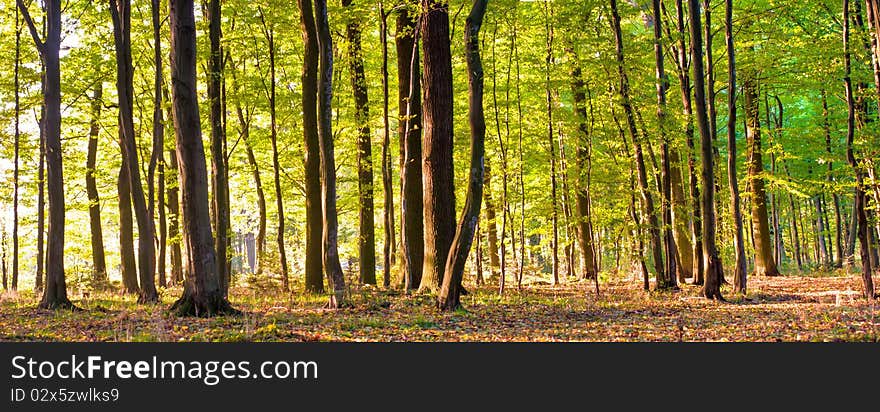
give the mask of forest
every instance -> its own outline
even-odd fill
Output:
[[[0,341],[454,340],[501,341],[585,340],[878,341],[875,277],[880,271],[880,56],[880,0],[296,0],[150,0],[0,0],[0,158],[2,253]]]

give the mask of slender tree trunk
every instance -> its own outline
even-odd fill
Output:
[[[141,183],[140,168],[135,132],[133,110],[134,104],[133,71],[131,51],[130,11],[131,7],[130,0],[110,0],[111,17],[113,21],[116,56],[120,135],[127,169],[125,176],[129,181],[131,200],[138,228],[138,269],[140,286],[138,302],[143,303],[157,302],[159,298],[155,286],[154,228]]]
[[[120,232],[119,236],[120,242],[120,267],[122,280],[126,293],[134,294],[138,294],[140,290],[137,277],[137,266],[134,245],[133,215],[131,201],[131,196],[130,179],[127,178],[127,164],[128,160],[123,157],[122,163],[119,173],[117,183],[119,215],[120,219],[119,228]]]
[[[672,229],[673,224],[672,217],[672,192],[670,154],[670,141],[666,132],[666,111],[668,83],[668,79],[665,72],[663,50],[660,0],[653,0],[654,32],[654,52],[655,56],[658,106],[657,113],[662,144],[661,148],[662,152],[661,187],[661,204],[663,251],[665,256],[664,267],[661,273],[666,276],[658,277],[658,289],[673,289],[678,287],[676,275],[677,270],[675,256],[677,252]],[[712,49],[707,46],[707,51]]]
[[[44,140],[47,171],[47,184],[49,207],[49,222],[46,258],[46,280],[42,298],[39,307],[45,309],[74,308],[67,295],[64,267],[64,240],[65,210],[61,140],[61,99],[60,60],[59,55],[61,39],[61,2],[57,0],[47,0],[44,5],[46,16],[46,32],[45,41],[41,41],[36,28],[22,0],[17,0],[17,4],[26,22],[40,54],[45,68],[44,78],[43,101],[45,109],[44,128],[41,134]]]
[[[855,128],[855,101],[853,93],[851,74],[850,29],[849,16],[850,12],[849,7],[850,0],[843,0],[843,38],[845,74],[844,79],[847,107],[847,159],[850,165],[854,169],[856,176],[856,184],[854,204],[854,219],[857,223],[857,234],[861,245],[860,252],[862,271],[863,292],[866,299],[875,299],[870,254],[870,246],[868,233],[869,229],[866,208],[866,197],[864,187],[864,175],[860,168],[854,152],[853,144]]]
[[[333,146],[332,119],[333,46],[328,19],[326,0],[315,0],[314,4],[315,22],[318,46],[319,63],[317,88],[318,92],[318,133],[320,145],[320,151],[323,223],[322,241],[323,249],[323,263],[324,269],[333,291],[329,304],[332,309],[346,305],[345,296],[345,282],[338,254],[336,192],[335,163]]]
[[[46,181],[45,177],[46,167],[45,163],[46,159],[46,103],[41,104],[41,113],[39,123],[39,140],[38,180],[37,219],[37,239],[35,286],[35,291],[39,292],[43,290],[44,279],[45,275],[45,238],[46,230],[45,226],[46,216],[46,198],[45,191]],[[46,82],[45,77],[45,65],[44,65],[42,85],[44,91]]]
[[[168,235],[170,240],[171,282],[175,284],[180,284],[184,279],[182,263],[181,239],[180,226],[180,217],[179,190],[177,176],[179,176],[179,170],[177,157],[175,150],[169,150],[169,171],[167,176],[172,179],[167,186],[167,202],[169,226],[168,231]]]
[[[619,78],[619,92],[630,135],[633,141],[633,146],[635,154],[638,174],[638,182],[645,214],[649,223],[650,245],[652,251],[654,268],[657,274],[658,288],[665,288],[667,284],[667,279],[663,264],[663,256],[660,226],[655,210],[654,199],[650,192],[641,142],[629,93],[629,83],[624,65],[623,43],[618,10],[616,0],[611,0],[612,20],[612,28],[615,36],[617,69]]]
[[[109,286],[109,279],[106,269],[104,250],[103,235],[101,224],[100,201],[95,177],[97,152],[99,132],[99,123],[102,104],[103,92],[102,82],[98,80],[94,88],[91,106],[91,116],[89,138],[87,149],[86,180],[86,189],[89,202],[89,209],[93,272],[92,280],[96,287],[101,288]]]
[[[153,30],[154,68],[154,97],[153,128],[153,141],[151,161],[150,166],[158,168],[158,199],[159,233],[157,268],[160,286],[164,288],[167,284],[166,277],[167,222],[165,211],[165,174],[164,170],[165,166],[164,148],[165,142],[165,128],[162,105],[163,95],[163,78],[164,80],[161,45],[161,21],[160,16],[161,0],[151,0],[151,17]],[[149,178],[149,201],[150,215],[154,216],[154,211],[157,206],[154,202],[155,189],[155,181],[152,167]]]
[[[405,290],[409,291],[418,288],[421,282],[424,260],[424,238],[422,165],[422,114],[418,32],[417,21],[419,14],[416,3],[407,0],[404,7],[397,14],[395,43],[396,43],[398,77],[398,137],[400,150],[401,200],[401,256]]]
[[[479,220],[484,178],[485,133],[486,127],[483,106],[483,70],[479,48],[479,33],[489,0],[474,0],[471,10],[466,20],[465,39],[468,72],[469,98],[469,122],[471,133],[471,159],[469,181],[463,214],[458,224],[445,266],[443,281],[438,298],[438,305],[442,310],[453,311],[460,307],[461,285],[466,261]],[[431,73],[432,67],[426,67],[426,73]],[[426,55],[432,48],[425,46]],[[430,85],[427,90],[431,91]]]
[[[375,266],[376,266],[374,213],[372,148],[369,123],[369,103],[361,42],[361,27],[355,20],[350,20],[346,26],[346,34],[349,48],[348,52],[352,87],[355,105],[355,121],[358,132],[357,148],[359,208],[359,227],[360,231],[358,239],[360,282],[366,284],[376,284]],[[343,6],[348,7],[352,4],[353,0],[343,0]]]
[[[196,31],[193,0],[169,0],[171,37],[171,52],[170,67],[172,82],[172,107],[176,138],[176,153],[179,164],[179,178],[182,201],[183,228],[187,262],[187,277],[182,297],[173,304],[171,310],[179,316],[211,316],[235,312],[222,292],[218,268],[219,263],[214,250],[215,244],[212,237],[209,210],[207,165],[201,136],[196,77]]]
[[[317,91],[318,83],[318,43],[314,15],[311,0],[298,0],[302,36],[304,47],[302,77],[303,92],[302,97],[304,147],[304,157],[306,225],[305,275],[307,292],[318,294],[324,292],[322,244],[323,216],[321,194],[321,152],[318,134]]]
[[[497,272],[500,267],[499,250],[498,242],[496,210],[491,189],[491,162],[489,158],[486,158],[484,167],[483,200],[485,204],[486,222],[486,229],[488,241],[488,250],[491,274],[492,279],[497,276]]]
[[[227,203],[229,188],[227,177],[226,153],[225,148],[224,114],[222,96],[223,62],[223,54],[221,48],[222,31],[221,26],[221,0],[208,0],[206,20],[208,20],[210,49],[207,73],[208,80],[207,85],[208,98],[210,105],[209,119],[211,130],[211,153],[212,223],[217,261],[216,268],[222,294],[227,298],[231,277],[228,268],[229,234],[231,230],[229,219],[229,204]]]
[[[734,293],[745,295],[747,291],[747,262],[745,254],[745,242],[743,236],[743,222],[741,201],[737,173],[737,149],[736,134],[737,108],[736,104],[737,96],[736,65],[733,26],[733,0],[725,0],[725,32],[728,69],[728,103],[727,142],[728,155],[727,164],[728,184],[730,192],[731,204],[730,208],[733,222],[735,259],[734,264]],[[794,209],[792,202],[792,214]]]
[[[251,113],[245,114],[238,100],[236,103],[236,110],[239,121],[242,139],[245,145],[248,162],[254,181],[254,187],[257,194],[258,206],[258,232],[255,241],[257,259],[258,263],[256,273],[261,273],[265,251],[266,241],[267,212],[266,211],[267,205],[258,164],[250,140],[250,131]]]
[[[576,160],[578,177],[575,190],[577,214],[577,229],[581,255],[584,265],[584,272],[581,278],[588,279],[598,278],[598,269],[595,265],[596,256],[592,224],[589,176],[591,156],[590,152],[592,135],[588,125],[587,98],[588,89],[583,77],[579,61],[572,45],[568,45],[567,50],[571,64],[571,83],[574,100],[574,110],[578,117],[579,139],[576,151]]]
[[[551,198],[552,242],[552,270],[554,286],[559,284],[559,245],[557,184],[557,165],[556,146],[553,122],[553,98],[551,86],[551,74],[553,67],[553,45],[554,35],[550,21],[550,13],[548,1],[544,5],[545,22],[546,44],[546,63],[545,81],[547,120],[548,146],[550,150],[551,182]]]
[[[423,201],[425,254],[419,291],[437,291],[441,283],[447,257],[455,235],[455,202],[453,160],[453,107],[452,68],[449,32],[448,4],[443,0],[421,0],[423,13],[421,25],[422,45],[424,51],[423,98],[424,131],[422,161],[424,192]]]
[[[382,45],[382,76],[383,98],[383,131],[382,154],[382,175],[384,204],[383,208],[384,220],[383,271],[383,284],[385,288],[389,288],[391,283],[391,268],[395,262],[395,224],[391,158],[390,147],[389,96],[388,48],[387,29],[387,21],[389,14],[384,8],[384,4],[380,2],[380,41]]]
[[[19,217],[19,206],[20,142],[20,81],[21,23],[20,12],[16,6],[15,25],[15,53],[13,86],[14,90],[14,124],[13,193],[12,251],[12,258],[11,277],[13,288],[17,290],[19,274],[19,241],[18,237]],[[39,287],[39,277],[37,281]]]

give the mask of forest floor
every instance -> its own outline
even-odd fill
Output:
[[[108,292],[71,292],[72,301],[83,311],[48,311],[36,309],[37,298],[30,292],[0,294],[0,341],[868,341],[877,342],[880,329],[880,307],[861,298],[861,283],[857,274],[837,272],[767,278],[750,277],[747,297],[733,297],[729,286],[723,287],[729,302],[712,302],[699,297],[699,287],[687,285],[674,292],[644,292],[639,281],[605,281],[601,286],[601,296],[596,297],[592,282],[570,280],[555,288],[544,281],[529,282],[519,291],[514,282],[500,298],[496,287],[468,285],[470,293],[462,298],[464,309],[450,314],[435,310],[432,297],[366,287],[351,292],[353,307],[334,311],[324,309],[325,297],[274,293],[259,287],[234,287],[231,296],[232,303],[243,315],[205,319],[172,317],[166,310],[181,292],[179,287],[162,290],[162,305],[136,305],[134,297]]]

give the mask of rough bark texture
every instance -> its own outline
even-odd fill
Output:
[[[337,234],[338,228],[336,201],[336,185],[334,147],[332,128],[332,111],[333,45],[328,19],[326,0],[315,0],[314,5],[316,33],[317,33],[319,62],[317,87],[318,93],[318,132],[320,148],[323,224],[322,236],[324,269],[332,289],[329,305],[332,309],[346,305],[344,276],[339,259]]]
[[[214,249],[209,210],[207,166],[201,135],[196,78],[196,28],[192,0],[169,0],[170,11],[171,49],[170,67],[172,83],[172,105],[176,142],[176,153],[179,164],[179,177],[182,208],[184,243],[186,250],[186,281],[182,297],[173,304],[171,310],[179,316],[211,316],[237,312],[224,297],[217,267],[218,263]]]
[[[455,233],[455,202],[453,160],[453,111],[452,68],[449,29],[448,6],[444,0],[422,0],[422,46],[424,51],[423,100],[424,131],[422,161],[424,220],[424,262],[419,291],[437,291],[443,276],[446,261]]]
[[[417,23],[418,12],[414,10],[412,2],[407,2],[408,7],[401,9],[397,15],[395,40],[397,55],[398,89],[398,136],[400,148],[401,200],[401,249],[404,286],[406,290],[417,289],[421,281],[424,258],[423,186],[421,161],[422,153],[422,119],[419,45]]]
[[[355,121],[358,133],[357,144],[357,161],[359,205],[359,226],[360,232],[358,240],[360,282],[364,284],[376,284],[376,277],[375,268],[376,264],[375,241],[373,173],[372,151],[369,121],[369,103],[361,42],[361,25],[353,20],[346,25],[346,35],[349,48],[348,52],[352,88],[355,106]],[[349,7],[353,0],[343,0],[343,6]]]
[[[479,219],[484,179],[485,136],[486,128],[483,106],[483,70],[479,46],[479,34],[487,6],[488,0],[474,0],[471,10],[466,20],[465,33],[465,44],[468,73],[468,84],[469,124],[471,132],[471,155],[469,181],[463,213],[458,225],[445,265],[444,276],[438,299],[438,305],[442,310],[453,311],[460,307],[461,284],[467,259]]]
[[[306,233],[305,267],[306,291],[312,293],[324,293],[322,254],[322,241],[323,219],[321,192],[321,151],[318,132],[317,95],[318,73],[318,42],[314,15],[311,0],[298,0],[302,36],[304,46],[302,80],[303,89],[302,100],[303,116],[305,185]]]

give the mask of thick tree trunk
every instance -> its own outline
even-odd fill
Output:
[[[848,109],[847,116],[847,159],[850,165],[854,169],[856,176],[856,184],[854,204],[854,219],[857,223],[857,234],[860,244],[860,255],[862,267],[863,294],[865,298],[870,300],[875,298],[873,285],[869,238],[868,234],[869,228],[866,209],[866,196],[864,188],[864,175],[860,168],[854,152],[853,144],[855,128],[855,99],[853,94],[850,44],[849,7],[850,0],[843,0],[843,39],[845,72],[844,79],[847,105]]]
[[[757,76],[755,72],[750,72],[745,76],[743,84],[744,102],[747,127],[746,131],[748,143],[748,174],[751,192],[751,215],[755,241],[755,274],[761,276],[776,276],[780,275],[773,256],[767,205],[767,197],[764,186],[763,167],[759,110]]]
[[[102,288],[109,285],[109,279],[106,268],[100,210],[100,201],[95,176],[99,130],[99,123],[102,104],[103,92],[102,82],[100,80],[95,84],[91,105],[91,115],[89,137],[87,148],[86,181],[86,189],[89,202],[89,208],[91,243],[93,267],[92,280],[95,287]]]
[[[422,45],[424,51],[423,96],[424,133],[422,161],[424,192],[423,199],[425,252],[420,291],[437,291],[440,286],[450,248],[455,234],[455,202],[453,160],[453,107],[452,68],[449,30],[448,5],[444,0],[421,0],[424,13],[421,21]]]
[[[453,311],[460,307],[461,285],[465,266],[479,218],[484,180],[485,135],[486,127],[483,106],[483,70],[479,48],[479,33],[489,0],[474,0],[471,10],[466,20],[465,37],[465,45],[468,73],[469,99],[469,124],[471,132],[471,156],[469,181],[463,213],[456,230],[455,235],[446,260],[443,280],[438,299],[438,305],[442,310]],[[429,74],[432,67],[427,67],[425,72]],[[426,46],[426,53],[433,50]]]
[[[223,64],[223,54],[221,48],[221,7],[220,0],[208,0],[206,20],[208,19],[210,48],[207,73],[208,80],[207,89],[210,109],[209,116],[211,131],[211,167],[212,209],[211,222],[215,237],[216,267],[222,293],[227,298],[231,275],[228,270],[228,257],[230,227],[228,198],[229,186],[227,178],[226,151],[222,94]]]
[[[660,226],[655,209],[654,200],[650,192],[640,136],[636,124],[635,115],[630,98],[629,83],[624,65],[623,40],[620,25],[620,19],[616,0],[611,0],[612,18],[612,27],[615,38],[616,50],[616,59],[619,82],[619,92],[629,132],[633,142],[638,175],[638,181],[644,212],[649,223],[650,243],[655,271],[659,281],[657,286],[662,289],[667,287],[667,275],[664,270],[663,261],[663,256]]]
[[[304,46],[302,80],[303,89],[302,100],[304,144],[303,148],[304,154],[305,181],[306,235],[305,265],[306,291],[315,294],[324,293],[322,243],[323,219],[321,192],[321,153],[318,130],[317,94],[318,76],[318,44],[314,14],[311,0],[298,0],[302,36]]]
[[[699,53],[702,48],[701,27],[699,9],[699,0],[688,0],[688,6],[691,42],[691,58],[693,63],[694,97],[696,112],[696,121],[701,138],[702,176],[703,191],[702,196],[702,240],[703,256],[701,260],[705,261],[705,275],[702,295],[709,299],[724,300],[720,290],[723,279],[723,270],[716,246],[715,205],[714,199],[715,187],[714,172],[713,137],[711,133],[707,110],[707,99],[705,91],[703,63]]]
[[[320,145],[320,153],[322,193],[323,228],[322,236],[323,244],[323,266],[333,291],[328,305],[332,308],[346,306],[345,293],[345,282],[338,254],[336,192],[335,162],[333,145],[332,120],[333,44],[328,19],[326,0],[314,0],[315,23],[317,36],[319,61],[317,89],[318,93],[318,133]]]
[[[134,105],[133,72],[131,49],[130,13],[131,7],[130,0],[110,0],[110,8],[114,29],[114,36],[116,56],[120,136],[127,168],[125,177],[129,180],[131,200],[138,228],[138,268],[140,287],[138,302],[143,303],[157,302],[159,298],[155,286],[154,228],[141,183],[140,168],[135,132],[133,111]]]
[[[418,288],[422,277],[424,254],[423,190],[421,160],[422,156],[422,117],[418,30],[416,19],[419,13],[415,8],[416,4],[410,1],[397,13],[395,44],[396,42],[398,78],[398,135],[400,150],[401,198],[401,244],[402,268],[405,290],[411,290]]]
[[[357,148],[357,164],[359,204],[359,234],[358,241],[360,282],[364,284],[376,284],[375,266],[376,266],[373,179],[372,146],[369,123],[369,103],[361,42],[361,31],[360,24],[351,19],[346,26],[346,35],[349,48],[348,52],[351,80],[355,106],[355,123],[358,131]],[[343,6],[347,7],[351,5],[353,0],[343,0]]]
[[[172,82],[172,105],[176,139],[176,152],[179,163],[179,177],[182,200],[183,230],[187,262],[187,277],[182,297],[173,304],[171,310],[179,316],[210,316],[238,312],[230,306],[222,291],[217,259],[214,249],[209,211],[207,166],[201,137],[196,76],[196,29],[193,0],[169,0],[171,37],[171,50],[170,67]]]

